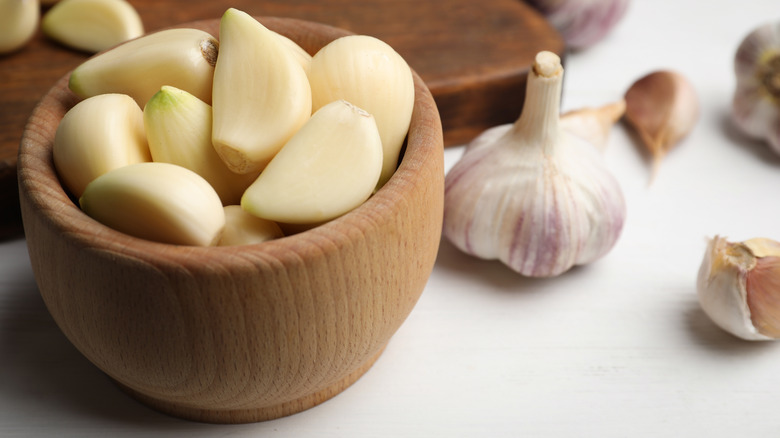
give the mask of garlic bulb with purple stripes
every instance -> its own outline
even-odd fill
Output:
[[[515,271],[525,276],[548,277],[559,275],[575,265],[587,264],[605,255],[615,244],[622,230],[626,212],[624,197],[617,181],[606,167],[600,150],[595,146],[561,128],[559,124],[559,104],[562,88],[563,69],[558,56],[550,52],[539,52],[528,78],[524,109],[519,119],[501,135],[496,136],[488,130],[469,145],[461,158],[445,176],[444,235],[460,250],[483,259],[498,259]]]
[[[775,153],[780,154],[780,20],[759,26],[749,33],[742,41],[737,50],[734,61],[736,84],[732,105],[732,115],[737,127],[745,134],[751,137],[765,141]]]
[[[584,49],[595,44],[605,38],[622,18],[625,14],[629,4],[629,0],[527,0],[529,4],[533,5],[545,16],[552,26],[556,28],[569,46],[575,49]]]

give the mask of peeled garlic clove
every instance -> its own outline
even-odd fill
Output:
[[[755,29],[744,38],[737,50],[734,62],[736,82],[732,106],[732,116],[737,127],[744,133],[751,137],[766,141],[775,152],[780,154],[780,22],[770,24],[766,24]]]
[[[493,128],[485,133],[478,146],[469,148],[445,176],[444,235],[463,252],[485,259],[498,259],[515,271],[525,276],[546,277],[559,275],[574,266],[589,263],[605,255],[615,244],[622,230],[626,212],[625,202],[618,183],[606,167],[601,153],[596,147],[560,128],[559,111],[563,72],[559,57],[551,52],[542,52],[537,55],[533,68],[528,77],[526,98],[520,118],[510,127]]]
[[[0,3],[0,54],[9,53],[18,49],[25,45],[32,37],[37,29],[40,13],[40,6],[38,0],[2,0]]]
[[[331,42],[317,52],[312,58],[309,76],[312,89],[313,109],[316,110],[335,100],[343,99],[352,103],[373,115],[380,133],[384,150],[382,174],[378,186],[384,185],[396,169],[400,151],[408,132],[414,103],[415,94],[412,73],[407,63],[394,49],[382,41],[373,37],[362,35],[354,35],[340,38]]]
[[[220,40],[221,48],[214,72],[213,97],[213,144],[219,155],[229,168],[236,173],[250,173],[262,170],[265,166],[311,115],[311,90],[305,72],[288,47],[282,42],[277,33],[271,31],[244,12],[231,8],[224,13],[220,23]]]
[[[228,205],[224,207],[226,224],[220,240],[217,246],[229,246],[253,244],[259,243],[283,237],[285,236],[279,225],[272,221],[260,218],[248,213],[240,205]]]
[[[660,162],[670,150],[692,131],[699,117],[699,99],[695,89],[685,76],[673,71],[664,70],[653,72],[635,81],[625,93],[626,108],[625,113],[626,120],[637,132],[644,145],[650,153],[653,161],[653,173],[657,172]]]
[[[346,101],[335,101],[318,110],[272,160],[243,196],[241,206],[253,215],[278,222],[297,224],[319,223],[342,215],[360,205],[371,195],[380,175],[382,164],[382,145],[374,119],[370,114]]]
[[[575,49],[583,49],[591,46],[604,39],[621,20],[624,16],[628,7],[629,0],[526,0],[531,4],[536,7],[561,34],[568,45]]]
[[[561,128],[583,139],[602,150],[606,147],[611,129],[625,114],[626,104],[624,98],[615,102],[596,108],[585,108],[569,111],[563,114],[560,119],[560,124]]]
[[[44,16],[41,22],[42,31],[49,37],[63,44],[76,49],[94,53],[107,49],[125,41],[141,36],[144,32],[142,20],[131,4],[124,0],[62,0],[53,6]]]
[[[207,180],[218,193],[224,205],[238,204],[246,188],[252,183],[259,173],[245,174],[237,174],[229,170],[217,154],[211,142],[212,128],[212,107],[188,92],[169,86],[163,86],[159,92],[150,99],[143,111],[144,124],[152,158],[156,162],[165,162],[179,165],[195,172]]]
[[[298,44],[289,38],[283,35],[276,33],[282,42],[289,50],[293,56],[301,66],[306,74],[308,75],[312,58],[312,56]]]
[[[699,301],[703,310],[719,327],[732,334],[746,340],[767,340],[780,338],[780,307],[777,303],[780,296],[780,243],[769,239],[759,238],[736,243],[732,243],[723,238],[716,236],[709,243],[697,277],[697,290]]]
[[[219,240],[225,224],[225,217],[223,207],[217,194],[207,181],[192,171],[173,164],[148,162],[135,164],[113,170],[97,178],[88,185],[79,201],[82,210],[92,218],[118,231],[137,237],[158,242],[185,245],[206,246],[215,245]]]
[[[213,73],[219,46],[217,40],[208,33],[197,29],[180,28],[161,31],[146,35],[91,58],[75,68],[69,79],[69,87],[77,96],[84,98],[107,93],[120,93],[129,95],[137,101],[142,109],[148,100],[166,84],[186,91],[207,103],[211,103]]]
[[[88,183],[99,176],[113,169],[135,163],[152,161],[146,139],[143,120],[143,113],[134,100],[128,96],[120,94],[106,94],[90,98],[78,103],[66,113],[58,126],[53,145],[53,160],[58,174],[66,188],[76,197],[81,195]]]

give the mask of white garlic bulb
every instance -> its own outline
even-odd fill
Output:
[[[731,334],[746,340],[768,340],[780,338],[780,323],[777,304],[780,293],[780,243],[769,239],[757,238],[735,243],[728,242],[725,238],[715,236],[709,243],[697,277],[697,292],[700,304],[705,313],[720,327]]]
[[[626,209],[622,192],[616,180],[606,167],[599,149],[581,138],[562,129],[559,124],[559,104],[562,88],[563,69],[558,56],[550,52],[542,52],[537,55],[533,69],[529,74],[524,108],[520,118],[500,135],[494,135],[503,128],[492,128],[479,137],[475,139],[445,178],[444,234],[453,244],[466,253],[485,259],[498,259],[522,275],[540,277],[557,276],[574,266],[591,262],[606,254],[614,245],[623,227]]]
[[[744,38],[737,50],[734,63],[736,78],[736,85],[732,106],[732,116],[738,128],[748,136],[766,141],[776,153],[780,154],[780,22],[759,26]]]
[[[628,9],[629,0],[526,0],[531,4],[536,7],[561,34],[568,45],[575,49],[583,49],[591,46],[604,39],[621,20]]]

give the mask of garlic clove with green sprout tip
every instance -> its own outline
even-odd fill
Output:
[[[515,271],[525,276],[546,277],[559,275],[574,266],[589,263],[605,255],[613,246],[621,233],[626,213],[625,201],[617,181],[607,169],[599,149],[581,138],[562,129],[560,125],[559,104],[562,88],[563,70],[558,56],[550,52],[539,52],[528,78],[524,110],[516,122],[490,141],[483,141],[476,147],[468,147],[461,158],[445,176],[444,235],[460,250],[483,259],[498,259]]]
[[[755,29],[744,38],[737,50],[734,63],[736,78],[736,85],[732,105],[732,117],[737,127],[748,136],[766,141],[775,153],[780,154],[780,21],[772,24],[766,24]]]
[[[770,340],[780,338],[780,243],[770,239],[760,238],[751,239],[743,242],[732,243],[721,237],[717,236],[710,240],[697,276],[697,295],[702,308],[712,321],[724,330],[740,338],[747,340]]]

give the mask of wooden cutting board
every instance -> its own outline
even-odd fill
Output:
[[[562,37],[532,8],[519,0],[342,0],[277,0],[253,1],[129,0],[141,16],[147,32],[189,21],[220,17],[226,8],[234,7],[256,16],[278,16],[299,18],[330,24],[357,33],[378,37],[394,47],[418,73],[430,88],[440,112],[446,145],[463,144],[488,127],[512,121],[519,115],[524,94],[526,74],[535,54],[541,50],[549,50],[563,56],[565,47]],[[25,123],[38,100],[57,80],[87,58],[88,54],[72,51],[48,40],[39,32],[25,48],[13,54],[0,57],[0,238],[21,234],[16,176],[16,155]]]

